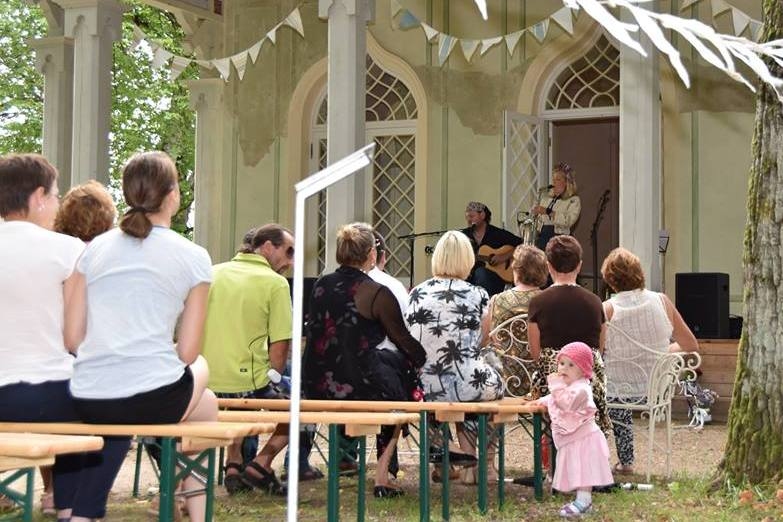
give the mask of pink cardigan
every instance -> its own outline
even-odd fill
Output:
[[[546,406],[551,420],[552,430],[555,447],[559,449],[572,442],[580,439],[599,429],[595,421],[596,406],[593,400],[590,382],[583,378],[566,385],[562,378],[554,373],[547,377],[550,394],[539,399],[538,402]]]

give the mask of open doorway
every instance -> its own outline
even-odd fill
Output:
[[[551,122],[551,166],[563,162],[568,163],[574,170],[582,208],[580,217],[572,233],[583,247],[583,265],[579,282],[589,289],[593,290],[593,278],[598,277],[599,295],[603,297],[606,293],[599,273],[601,264],[608,252],[619,244],[618,192],[619,188],[619,118],[611,118],[567,120],[555,120]],[[607,189],[610,193],[597,232],[597,266],[594,265],[594,252],[591,233],[599,211],[601,198]]]

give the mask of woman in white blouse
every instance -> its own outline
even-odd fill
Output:
[[[573,169],[567,163],[560,163],[553,169],[552,180],[552,187],[546,197],[542,198],[540,203],[532,209],[532,213],[537,217],[537,231],[536,246],[544,250],[549,239],[557,235],[570,235],[573,227],[580,215],[581,209],[581,200],[577,194],[577,187],[575,182]]]

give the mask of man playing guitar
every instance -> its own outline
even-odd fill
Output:
[[[501,228],[491,225],[491,211],[485,204],[478,202],[469,202],[466,208],[465,216],[468,226],[461,231],[471,240],[476,256],[476,264],[468,279],[471,283],[485,288],[490,296],[502,292],[507,282],[512,282],[510,265],[514,248],[522,242],[521,238]],[[502,275],[506,275],[506,281]]]

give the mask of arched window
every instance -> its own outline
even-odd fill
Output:
[[[553,83],[548,92],[545,104],[545,110],[579,109],[586,108],[614,107],[619,106],[620,86],[620,53],[605,36],[601,35],[592,48],[586,53],[563,69]]]

